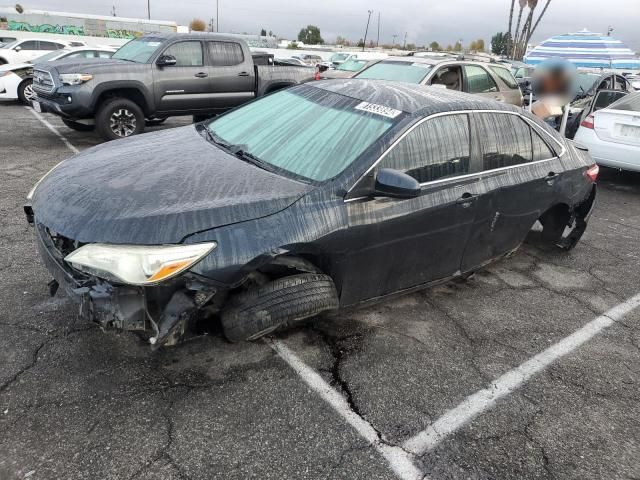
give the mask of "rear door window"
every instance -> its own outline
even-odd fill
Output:
[[[244,55],[241,47],[238,43],[230,42],[208,42],[209,54],[211,65],[216,66],[232,66],[242,64],[244,61]]]
[[[39,41],[39,50],[49,50],[47,51],[61,49],[63,46],[59,44],[53,42],[43,41]]]
[[[489,66],[489,69],[501,79],[509,88],[514,89],[520,88],[519,87],[517,82],[509,70],[506,68],[495,66]]]
[[[20,43],[18,46],[23,50],[38,50],[38,48],[37,41],[27,41]]]
[[[465,91],[476,94],[481,93],[486,93],[497,92],[498,88],[494,80],[484,68],[476,65],[465,65],[464,68],[466,87]]]
[[[452,177],[469,173],[470,169],[470,132],[468,114],[455,114],[432,118],[425,121],[411,131],[389,151],[380,164],[380,168],[392,168],[403,172],[411,176],[421,183]]]
[[[478,131],[482,152],[483,171],[513,166],[531,162],[533,158],[532,151],[532,144],[531,129],[527,123],[516,115],[497,113],[477,113],[476,117],[478,125]]]
[[[203,66],[203,56],[202,45],[200,41],[185,41],[173,44],[164,51],[164,55],[169,55],[175,57],[177,67]]]
[[[532,152],[532,161],[537,161],[550,159],[555,157],[556,154],[543,139],[534,128],[530,128],[531,132],[532,144],[533,151]]]

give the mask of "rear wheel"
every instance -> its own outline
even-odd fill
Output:
[[[338,309],[338,298],[335,286],[329,275],[306,273],[277,279],[262,285],[253,287],[231,299],[227,307],[222,311],[221,320],[224,333],[228,340],[234,342],[255,340],[273,331],[279,327],[314,316],[326,311]]]
[[[141,108],[133,101],[123,98],[113,98],[104,102],[99,108],[95,119],[96,123],[96,127],[101,136],[107,140],[112,140],[132,136],[143,132],[145,124],[144,114]]]
[[[94,130],[95,126],[93,125],[84,124],[77,122],[65,119],[62,119],[62,123],[63,122],[65,126],[74,130],[83,132],[92,131]]]
[[[18,97],[21,102],[26,105],[31,105],[31,101],[35,99],[35,94],[33,90],[32,83],[32,79],[30,78],[21,82],[18,87]]]

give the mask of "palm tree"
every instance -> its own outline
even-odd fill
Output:
[[[519,37],[516,45],[516,49],[514,57],[519,60],[523,57],[526,52],[526,48],[530,37],[530,32],[532,24],[533,15],[538,3],[538,0],[529,0],[527,1],[529,9],[530,9],[522,29],[520,37]]]
[[[514,8],[515,4],[515,0],[511,0],[511,5],[509,17],[508,31],[507,35],[506,52],[510,52],[511,48],[512,38],[512,27]]]
[[[521,20],[524,7],[527,5],[527,0],[519,0],[520,8],[518,18],[514,35],[514,38],[518,39]],[[517,45],[517,44],[513,42],[511,42],[513,45],[511,55],[513,59]]]
[[[545,5],[541,13],[530,32],[529,38],[527,41],[527,43],[537,28],[542,18],[546,12],[551,0],[547,0]]]

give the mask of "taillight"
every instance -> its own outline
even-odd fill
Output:
[[[594,129],[595,127],[595,121],[594,117],[591,113],[582,121],[580,125],[583,127],[590,129]]]
[[[597,178],[599,174],[599,166],[596,164],[594,164],[585,171],[584,174],[591,182],[596,182]]]
[[[314,80],[321,80],[321,75],[319,71],[316,71],[316,72],[314,76]]]

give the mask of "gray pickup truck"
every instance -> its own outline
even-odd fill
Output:
[[[33,106],[36,110],[58,114],[69,128],[84,131],[95,128],[106,139],[111,140],[141,133],[148,124],[160,123],[168,117],[178,115],[193,115],[197,119],[218,114],[265,94],[313,79],[315,70],[311,67],[274,65],[271,56],[256,55],[255,61],[245,41],[238,37],[202,33],[198,34],[150,34],[128,42],[109,59],[56,62],[34,67],[33,89],[36,95]]]

